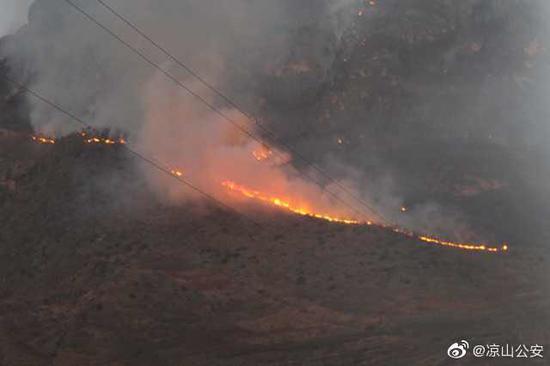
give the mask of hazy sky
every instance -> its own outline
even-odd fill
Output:
[[[27,13],[29,5],[31,4],[33,0],[0,0],[0,37],[15,30],[22,25],[27,21]]]

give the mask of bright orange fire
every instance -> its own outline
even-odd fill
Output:
[[[105,137],[91,136],[86,135],[85,133],[81,133],[81,134],[84,138],[84,142],[88,144],[94,144],[115,145],[122,145],[126,144],[126,140],[122,138],[117,138],[117,139]]]
[[[273,154],[272,150],[265,146],[261,146],[261,147],[253,151],[252,154],[257,161],[261,161],[269,159]]]
[[[34,135],[36,136],[32,136],[32,140],[38,143],[43,144],[55,144],[56,142],[55,138],[41,135]]]
[[[100,136],[92,135],[84,131],[79,134],[83,138],[85,143],[90,144],[116,145],[122,145],[126,144],[126,140],[122,137],[116,138],[104,137]],[[42,144],[55,144],[57,140],[53,137],[49,137],[44,135],[33,135],[31,137],[33,141]]]
[[[177,177],[182,177],[184,175],[183,171],[175,169],[171,169],[170,172],[173,175]]]
[[[239,193],[251,199],[261,201],[297,214],[336,223],[355,225],[373,225],[371,221],[363,222],[350,218],[343,218],[319,213],[294,205],[288,200],[268,195],[248,188],[230,181],[225,181],[221,184],[230,191]],[[443,246],[472,251],[497,252],[505,252],[509,249],[507,244],[503,244],[500,248],[483,244],[465,243],[458,243],[444,240],[429,236],[416,234],[416,233],[395,227],[391,227],[377,224],[376,226],[392,230],[397,233],[428,243]]]
[[[382,224],[375,224],[370,221],[361,221],[351,218],[335,216],[325,213],[316,212],[299,204],[294,203],[289,199],[272,196],[249,188],[227,180],[222,182],[222,186],[230,191],[238,193],[253,200],[260,201],[296,214],[335,223],[351,225],[375,225],[381,228],[388,229],[405,236],[419,240],[426,243],[465,250],[473,251],[492,252],[505,252],[509,250],[507,243],[499,247],[491,246],[485,244],[465,243],[460,243],[443,240],[432,236],[424,235],[420,235],[407,230]],[[112,138],[96,136],[83,131],[79,134],[83,137],[85,143],[90,144],[100,144],[109,145],[126,144],[126,140],[122,137],[118,138]],[[263,146],[253,152],[253,156],[259,161],[269,159],[273,153],[269,148]],[[41,144],[56,144],[56,138],[40,135],[34,135],[31,140]],[[170,173],[177,177],[182,177],[185,173],[181,170],[171,168]],[[405,207],[401,207],[401,212],[406,212],[409,210]]]
[[[494,247],[488,246],[484,244],[462,243],[456,243],[435,238],[426,236],[418,236],[418,239],[427,243],[450,247],[457,248],[465,250],[480,251],[495,252],[504,251],[504,252],[508,250],[508,245],[504,244],[500,247]]]
[[[352,219],[333,216],[327,214],[323,214],[311,211],[303,207],[300,207],[292,203],[288,200],[263,194],[261,192],[249,189],[230,181],[224,181],[221,185],[232,191],[240,193],[249,198],[262,201],[287,210],[299,215],[311,217],[328,221],[330,222],[346,224],[360,224],[360,221]]]

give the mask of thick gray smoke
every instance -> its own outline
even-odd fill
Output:
[[[303,14],[294,14],[291,1],[249,1],[245,0],[217,1],[154,1],[140,0],[136,1],[111,1],[111,5],[164,45],[177,57],[185,61],[212,83],[225,90],[230,87],[229,82],[236,84],[248,84],[267,67],[268,59],[272,67],[278,67],[292,58],[292,35],[307,22],[314,22],[329,40],[334,54],[334,44],[342,34],[341,7],[331,2],[308,1],[301,7]],[[62,0],[38,0],[31,6],[29,17],[31,22],[17,33],[17,37],[5,43],[1,54],[7,57],[11,65],[30,81],[32,86],[54,100],[69,107],[96,127],[120,127],[130,132],[138,130],[145,114],[141,100],[145,86],[155,73],[155,69],[146,64],[125,47]],[[94,1],[73,1],[139,49],[157,64],[170,68],[165,56],[139,37]],[[49,132],[66,132],[77,128],[60,115],[39,103],[32,102],[32,121],[35,128]],[[182,81],[190,77],[183,70],[175,68],[170,70]],[[330,65],[320,65],[326,70]],[[332,60],[330,55],[324,59]]]
[[[339,178],[357,195],[376,206],[389,219],[416,230],[441,232],[468,231],[459,209],[441,207],[431,197],[448,194],[437,189],[448,187],[452,196],[461,198],[504,187],[505,169],[495,169],[497,178],[478,178],[491,169],[476,169],[457,177],[447,171],[461,172],[462,164],[473,157],[495,155],[506,149],[530,149],[544,145],[550,135],[546,100],[548,95],[547,30],[542,26],[547,5],[543,2],[472,0],[460,1],[389,0],[381,1],[329,0],[160,0],[104,0],[251,113],[262,117],[277,134]],[[303,179],[295,169],[299,162],[287,151],[271,152],[279,156],[276,161],[257,162],[254,153],[265,149],[176,85],[62,0],[36,0],[29,12],[29,23],[0,44],[0,58],[6,58],[15,76],[96,127],[118,129],[128,133],[135,147],[182,172],[192,181],[222,197],[225,192],[219,183],[227,179],[321,210],[340,215],[353,215],[348,209],[326,195],[324,188],[332,186],[325,178],[319,186]],[[253,123],[219,98],[94,1],[72,0],[157,64],[183,82],[242,127],[258,134]],[[49,107],[29,99],[33,128],[49,134],[66,134],[81,127]],[[150,181],[170,198],[189,198],[167,179],[152,176]],[[432,155],[450,163],[440,164]]]
[[[14,31],[22,25],[27,22],[27,18],[28,8],[32,1],[33,0],[0,0],[0,7],[1,10],[0,15],[0,37],[1,37]]]
[[[33,88],[98,128],[120,129],[130,134],[130,141],[140,150],[157,160],[181,170],[192,181],[212,193],[222,196],[227,193],[221,184],[227,179],[291,201],[300,208],[315,209],[334,214],[350,214],[349,209],[340,207],[318,186],[301,178],[294,169],[280,167],[291,159],[287,154],[272,147],[273,162],[258,162],[254,157],[255,152],[266,148],[240,131],[224,118],[190,95],[162,73],[149,65],[63,0],[38,0],[30,9],[29,24],[4,43],[2,50],[16,74]],[[287,72],[298,77],[307,73],[307,90],[317,90],[326,80],[353,11],[352,1],[306,1],[297,6],[291,1],[259,1],[235,0],[222,2],[198,0],[176,1],[114,1],[110,4],[210,82],[239,101],[259,101],[258,94],[268,94],[275,99],[300,99],[300,82],[268,88],[261,84]],[[94,1],[73,1],[142,52],[148,58],[214,105],[235,123],[254,133],[254,125],[242,113],[225,105],[210,91]],[[30,100],[32,124],[36,130],[49,134],[64,134],[76,131],[82,127],[40,101]],[[151,176],[151,180],[172,198],[182,197],[180,186],[163,177]]]

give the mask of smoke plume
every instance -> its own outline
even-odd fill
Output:
[[[28,8],[32,0],[2,0],[0,3],[0,8],[3,10],[0,14],[0,37],[1,37],[14,31],[26,22],[27,18]]]
[[[82,118],[94,127],[122,130],[130,135],[130,142],[156,160],[182,171],[186,179],[222,199],[228,199],[221,184],[225,180],[234,181],[288,200],[302,207],[338,214],[352,215],[348,208],[338,206],[320,186],[304,179],[289,163],[293,157],[273,146],[265,146],[256,139],[242,133],[233,123],[259,137],[253,122],[237,110],[228,106],[203,85],[95,2],[74,1],[76,4],[115,32],[122,38],[218,109],[214,111],[178,86],[165,75],[149,65],[63,0],[38,0],[30,9],[30,23],[3,44],[2,51],[19,77],[27,80],[31,87]],[[260,83],[273,75],[289,72],[306,73],[313,69],[315,78],[326,78],[351,15],[352,1],[307,1],[297,7],[290,1],[258,1],[234,0],[225,2],[197,0],[156,2],[142,0],[112,2],[114,7],[212,84],[231,95],[235,100],[255,101],[265,90]],[[35,100],[30,100],[32,124],[38,132],[61,135],[77,131],[80,127],[66,116]],[[196,194],[184,190],[170,179],[146,170],[153,185],[171,200],[196,198]],[[278,90],[268,92],[279,94],[283,100],[296,91],[282,85]],[[255,160],[254,152],[264,149],[273,157],[265,162]],[[313,31],[320,33],[306,51],[301,44]],[[314,181],[319,179],[313,172],[308,171]],[[314,62],[306,62],[305,51]],[[308,88],[319,87],[310,82]]]
[[[104,0],[249,113],[259,116],[277,135],[338,178],[337,183],[327,179],[281,146],[265,146],[233,126],[231,121],[258,137],[263,134],[254,123],[129,28],[96,1],[71,0],[217,109],[213,110],[181,88],[63,0],[36,0],[30,8],[28,24],[0,42],[0,58],[6,59],[14,75],[34,89],[96,127],[124,131],[135,148],[180,172],[189,180],[222,200],[233,200],[220,183],[227,179],[313,209],[350,217],[358,214],[327,192],[331,192],[363,212],[365,208],[338,187],[342,184],[389,220],[414,229],[444,233],[468,231],[459,209],[443,207],[432,200],[433,192],[423,192],[423,199],[404,198],[413,190],[421,191],[426,185],[422,178],[432,172],[425,156],[441,150],[450,155],[464,145],[483,145],[494,149],[542,146],[549,135],[545,105],[548,72],[544,62],[546,27],[541,27],[541,1],[525,7],[522,1],[501,2],[473,0],[458,2],[437,1],[271,0],[131,0]],[[36,130],[48,134],[62,135],[79,130],[80,126],[37,100],[29,99],[31,121]],[[170,179],[145,169],[151,183],[161,195],[174,202],[197,198]],[[454,196],[505,185],[483,180],[474,187],[451,183]],[[270,156],[260,161],[254,157],[259,152]],[[374,215],[365,212],[359,219],[372,219]],[[514,106],[509,100],[528,100]]]

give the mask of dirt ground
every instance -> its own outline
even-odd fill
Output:
[[[33,145],[27,141],[10,144],[2,140],[3,154],[22,165],[15,189],[2,188],[0,198],[0,365],[308,365],[406,365],[493,364],[468,357],[461,361],[450,360],[445,353],[450,344],[462,338],[474,343],[549,344],[549,325],[548,250],[528,242],[516,243],[508,253],[497,255],[466,252],[431,246],[379,228],[340,225],[260,210],[253,215],[261,222],[261,228],[235,214],[212,207],[191,205],[169,206],[160,202],[136,176],[131,158],[120,148],[85,146],[69,137],[54,147]],[[499,364],[517,364],[517,360],[498,359]],[[113,198],[113,192],[124,192],[124,197]]]

